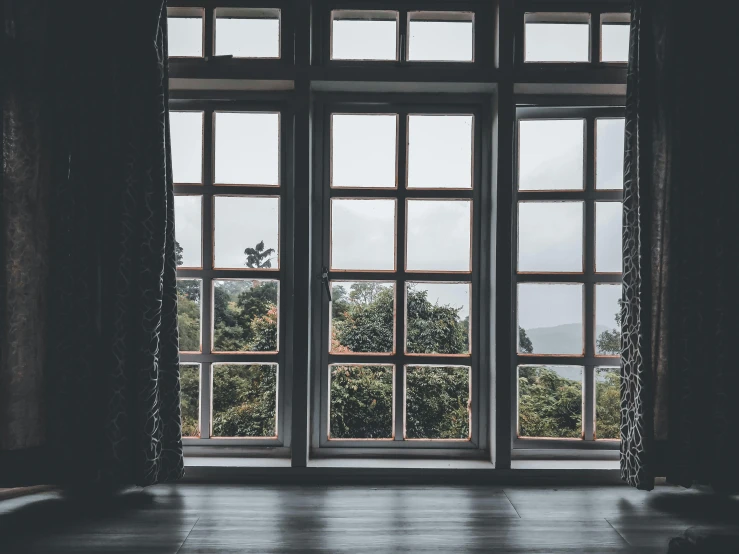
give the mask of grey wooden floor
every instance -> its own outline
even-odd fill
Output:
[[[739,500],[716,497],[695,491],[662,486],[649,494],[624,487],[585,487],[391,486],[275,486],[179,484],[157,486],[122,494],[110,505],[83,508],[51,492],[0,502],[0,551],[4,553],[125,553],[150,554],[323,552],[338,553],[415,552],[589,552],[666,552],[668,540],[695,525],[724,529],[739,522]]]

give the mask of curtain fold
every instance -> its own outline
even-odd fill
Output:
[[[736,164],[739,157],[739,111],[734,93],[739,71],[736,59],[739,43],[728,12],[721,15],[686,4],[664,0],[635,0],[632,5],[631,39],[627,85],[624,202],[622,336],[622,379],[621,478],[637,488],[652,489],[655,477],[666,476],[670,482],[687,486],[700,482],[725,491],[738,491],[739,421],[739,371],[734,355],[733,338],[739,336],[739,216],[739,187]],[[737,7],[725,5],[726,11],[737,16]]]
[[[117,1],[103,3],[86,1],[66,3],[41,2],[53,24],[48,31],[48,62],[39,70],[47,72],[51,95],[48,119],[51,131],[48,146],[40,153],[50,167],[47,219],[49,227],[43,368],[45,427],[46,479],[61,485],[146,485],[178,478],[184,473],[180,429],[178,338],[177,334],[173,196],[167,102],[166,4],[162,1],[136,3]]]

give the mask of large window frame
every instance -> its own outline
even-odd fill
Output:
[[[483,151],[490,148],[491,115],[489,98],[482,95],[458,95],[453,99],[438,95],[363,95],[327,94],[319,97],[314,105],[315,166],[314,177],[314,212],[317,222],[312,256],[323,267],[330,268],[330,202],[332,198],[394,198],[396,203],[395,271],[358,271],[328,270],[328,282],[346,280],[394,281],[396,301],[395,353],[390,355],[362,354],[332,354],[328,352],[330,308],[328,295],[323,285],[314,289],[315,316],[313,346],[317,352],[313,375],[313,395],[311,453],[314,457],[344,455],[381,455],[401,451],[408,455],[483,458],[488,447],[488,399],[489,375],[484,360],[489,359],[489,342],[484,338],[489,331],[489,313],[476,307],[486,305],[489,297],[489,253],[481,246],[490,242],[490,213],[484,209],[490,203],[489,166],[483,160]],[[335,363],[394,364],[395,373],[393,440],[328,439],[328,366]],[[330,188],[331,115],[335,113],[398,114],[397,163],[397,189]],[[406,366],[429,365],[469,365],[471,369],[471,435],[469,440],[431,439],[404,440],[404,404],[403,385]],[[461,114],[473,116],[473,184],[470,190],[406,188],[408,114]],[[471,352],[469,356],[405,354],[405,284],[418,281],[470,281],[472,292],[470,296]],[[409,271],[405,269],[406,206],[409,199],[469,199],[472,203],[471,272],[451,272]]]
[[[525,12],[585,13],[612,14],[610,21],[624,23],[630,6],[621,0],[539,0],[535,2],[472,0],[265,0],[180,0],[168,9],[174,15],[203,14],[203,57],[170,58],[170,107],[174,110],[201,110],[207,121],[213,110],[281,112],[281,187],[262,192],[280,196],[281,267],[276,274],[280,280],[280,351],[270,360],[280,363],[278,439],[185,439],[185,455],[212,456],[235,455],[290,458],[289,465],[302,469],[317,457],[479,458],[499,469],[511,468],[512,459],[562,453],[575,458],[615,454],[612,441],[523,441],[515,438],[517,342],[515,309],[516,179],[516,111],[518,106],[617,108],[624,104],[626,64],[598,61],[580,64],[520,63]],[[326,152],[329,142],[324,118],[334,104],[390,110],[390,106],[445,106],[451,104],[462,105],[478,112],[481,140],[475,143],[480,186],[472,187],[480,196],[473,219],[478,234],[480,283],[473,288],[472,311],[481,320],[473,326],[479,398],[473,397],[473,438],[466,447],[394,443],[388,447],[363,444],[332,445],[320,440],[322,382],[326,364],[324,342],[328,301],[320,273],[325,262]],[[474,12],[474,59],[472,63],[416,61],[362,62],[330,59],[331,9],[399,11],[399,38],[407,35],[408,11]],[[214,278],[253,277],[252,270],[216,270],[212,269],[212,195],[253,194],[256,188],[212,184],[213,131],[207,123],[204,127],[203,184],[175,186],[175,194],[203,195],[203,269],[178,269],[178,278],[203,279],[202,308],[203,352],[182,354],[181,363],[201,363],[202,384],[208,382],[212,363],[267,360],[267,355],[211,353],[208,334],[212,323],[212,296],[207,293]],[[213,55],[216,8],[280,8],[280,59],[222,58]],[[210,420],[209,395],[201,387],[200,422]],[[382,196],[386,191],[340,189],[340,196]],[[583,362],[600,367],[619,365],[616,359],[597,358]],[[459,191],[419,190],[412,193],[437,198]],[[408,274],[408,280],[424,280],[415,272]],[[403,298],[402,289],[396,289],[398,302]],[[398,353],[404,345],[396,340]],[[407,43],[397,45],[406,52]]]
[[[623,190],[596,189],[596,120],[624,118],[625,113],[622,107],[580,107],[561,105],[557,106],[519,106],[516,111],[515,150],[518,161],[521,121],[542,120],[584,120],[584,170],[582,190],[518,190],[518,163],[514,164],[512,221],[514,233],[512,264],[513,265],[511,295],[513,308],[512,329],[518,330],[517,304],[519,283],[542,283],[580,284],[583,288],[583,329],[584,349],[582,355],[560,355],[528,354],[519,352],[518,333],[514,332],[511,348],[513,361],[511,391],[512,404],[511,425],[512,448],[522,450],[545,449],[575,449],[616,450],[620,445],[618,440],[595,439],[595,372],[597,368],[620,367],[620,356],[600,355],[596,353],[595,319],[596,315],[595,292],[597,284],[621,284],[622,273],[596,272],[595,214],[597,202],[623,202]],[[582,439],[518,437],[518,367],[523,365],[551,365],[578,366],[583,368]],[[518,209],[519,203],[528,201],[583,201],[584,214],[582,231],[583,267],[581,272],[518,271]]]
[[[288,102],[257,97],[252,100],[182,98],[180,94],[173,93],[169,103],[171,111],[198,112],[203,114],[202,182],[198,184],[174,184],[175,196],[201,196],[201,220],[202,268],[177,268],[177,279],[198,279],[201,283],[201,352],[180,352],[180,364],[199,364],[200,385],[199,404],[200,437],[183,437],[185,449],[195,453],[200,446],[271,447],[274,452],[289,453],[291,429],[289,422],[291,417],[289,396],[292,380],[292,357],[286,354],[292,349],[292,310],[290,309],[294,278],[292,259],[294,234],[293,199],[294,182],[291,162],[293,138],[293,114]],[[213,386],[213,365],[230,363],[278,364],[276,405],[277,437],[211,437]],[[250,279],[279,281],[278,351],[244,353],[212,352],[214,323],[213,316],[214,280]],[[215,269],[214,264],[215,238],[215,202],[217,197],[279,197],[279,268],[265,269]],[[215,121],[216,113],[279,113],[279,186],[215,184]]]

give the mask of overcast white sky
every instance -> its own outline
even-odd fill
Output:
[[[396,180],[397,118],[393,115],[337,115],[333,117],[333,147],[332,178],[334,187],[394,187]],[[465,188],[471,187],[472,116],[411,116],[409,123],[408,187]],[[215,183],[279,184],[279,115],[219,113],[215,122]],[[583,189],[583,120],[521,121],[519,184],[521,190]],[[520,205],[519,267],[523,270],[578,271],[582,263],[582,204],[578,202],[528,202]],[[395,204],[393,200],[333,200],[332,207],[334,269],[392,269],[394,265]],[[459,201],[414,201],[408,206],[408,269],[451,271],[469,268],[469,203]],[[221,197],[215,201],[216,267],[244,267],[244,249],[264,240],[267,248],[278,248],[278,199]],[[528,329],[582,321],[580,287],[529,285],[519,295],[520,324]],[[395,59],[396,22],[334,21],[334,56],[349,59]],[[412,59],[435,58],[470,59],[472,42],[469,23],[443,24],[413,21],[410,30],[410,50]],[[246,56],[276,56],[279,30],[276,20],[218,20],[216,52]],[[174,178],[177,183],[200,183],[202,170],[202,114],[172,112],[171,125]],[[526,51],[543,59],[577,59],[583,47],[587,56],[587,26],[528,25]],[[613,189],[622,187],[623,120],[599,120],[597,126],[597,187]],[[596,212],[596,262],[599,271],[620,271],[621,211],[618,203],[599,203]],[[185,266],[199,266],[201,202],[200,197],[177,197],[176,234],[184,250]],[[202,20],[189,18],[169,19],[169,55],[202,55]],[[603,34],[603,59],[626,59],[628,26],[607,26]],[[599,287],[597,324],[612,326],[620,291],[619,287]],[[439,302],[468,307],[467,293],[458,288],[430,285]]]

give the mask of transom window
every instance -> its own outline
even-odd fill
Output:
[[[622,209],[624,121],[622,109],[519,108],[517,122],[517,242],[515,295],[518,335],[515,357],[517,410],[514,419],[514,445],[519,448],[540,447],[542,439],[579,439],[577,443],[619,438],[619,384],[621,269],[621,217]]]

